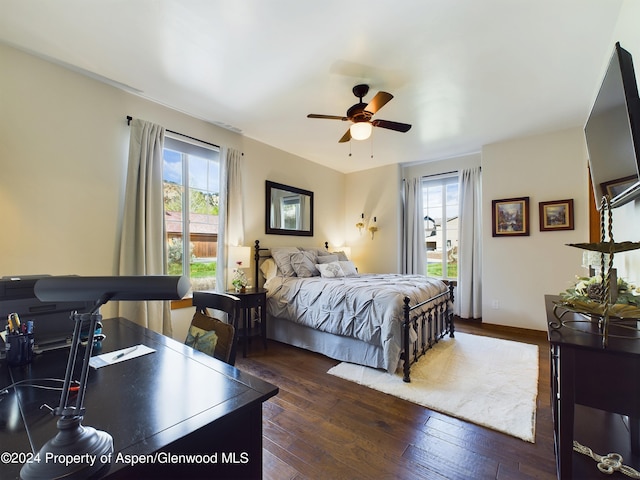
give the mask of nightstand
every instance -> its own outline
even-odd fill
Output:
[[[225,292],[239,298],[241,302],[242,316],[242,325],[240,328],[239,337],[242,338],[243,346],[243,357],[247,357],[248,343],[251,337],[258,336],[262,337],[264,348],[267,349],[266,326],[266,294],[267,290],[263,289],[247,288],[245,292],[238,292],[231,290]],[[256,329],[250,326],[254,321],[251,314],[254,310],[258,313],[259,325]]]

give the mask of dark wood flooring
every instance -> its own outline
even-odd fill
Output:
[[[534,444],[451,417],[327,374],[327,370],[339,362],[324,356],[276,342],[270,341],[267,350],[263,350],[261,342],[253,341],[247,359],[239,355],[236,366],[278,386],[281,392],[263,405],[263,458],[265,479],[498,479],[555,479],[555,467],[550,400],[548,344],[545,333],[498,327],[459,321],[456,330],[535,344],[539,346],[539,385],[536,422],[536,440]]]

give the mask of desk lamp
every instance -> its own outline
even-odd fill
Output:
[[[83,405],[96,325],[103,317],[98,313],[100,307],[109,301],[136,301],[181,299],[189,290],[189,283],[187,277],[173,276],[129,276],[107,277],[54,276],[41,279],[36,282],[34,289],[37,298],[42,301],[96,301],[90,313],[71,312],[71,318],[75,323],[70,352],[59,406],[53,410],[53,414],[60,417],[57,422],[58,433],[39,450],[39,462],[26,463],[22,468],[20,475],[23,480],[38,480],[98,478],[107,472],[110,467],[110,460],[114,450],[112,437],[107,433],[81,424],[85,411]],[[83,357],[79,388],[74,406],[69,404],[69,391],[78,354],[82,325],[88,321],[89,336]],[[91,461],[70,464],[45,462],[52,455],[78,455],[96,460],[91,466]]]

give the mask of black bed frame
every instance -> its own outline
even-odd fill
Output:
[[[447,334],[452,338],[454,337],[454,323],[451,305],[454,299],[454,293],[455,281],[448,281],[448,290],[415,305],[410,305],[410,298],[405,296],[403,308],[404,316],[402,324],[402,334],[403,382],[410,382],[410,369],[413,364]],[[254,271],[255,286],[259,286],[259,268],[260,260],[268,257],[260,254],[269,249],[260,247],[259,240],[255,240],[254,249]],[[418,333],[418,337],[413,344],[413,354],[411,354],[410,335],[411,326]],[[421,310],[424,306],[431,303],[427,309]],[[325,242],[326,249],[329,243]]]
[[[454,329],[453,312],[450,306],[453,302],[455,282],[451,281],[448,284],[448,290],[415,305],[411,306],[409,297],[405,297],[403,308],[404,313],[403,326],[403,382],[410,382],[410,366],[414,363],[448,333],[450,337],[454,338]],[[413,355],[410,354],[410,330],[412,326],[416,332],[420,332],[417,339],[413,344]],[[427,309],[419,312],[415,312],[430,302],[434,303]]]

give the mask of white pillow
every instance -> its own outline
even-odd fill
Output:
[[[339,263],[336,261],[328,263],[320,264],[316,264],[316,266],[320,272],[322,278],[333,278],[344,277],[345,275]]]
[[[358,276],[358,272],[353,262],[349,261],[344,261],[340,260],[338,262],[342,269],[346,277],[357,276]]]
[[[260,269],[264,277],[267,281],[276,276],[277,276],[277,266],[275,262],[272,258],[268,258],[261,264]]]

